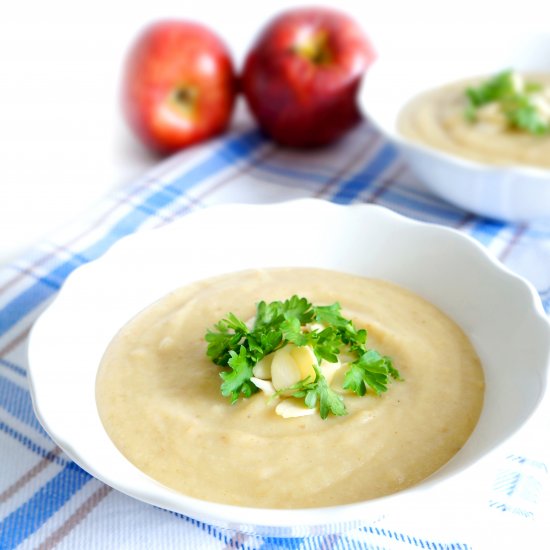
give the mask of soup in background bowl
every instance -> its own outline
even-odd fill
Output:
[[[550,74],[522,74],[509,70],[495,74],[451,83],[420,94],[407,103],[399,115],[398,130],[407,139],[468,159],[498,166],[520,165],[528,167],[550,169]]]

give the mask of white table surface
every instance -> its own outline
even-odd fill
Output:
[[[119,79],[125,52],[138,31],[149,21],[168,16],[193,19],[205,22],[227,41],[238,65],[259,29],[273,13],[289,6],[305,5],[311,2],[233,0],[229,2],[209,0],[191,1],[159,0],[143,2],[82,2],[32,0],[28,2],[3,2],[0,6],[0,66],[2,70],[0,93],[0,264],[28,245],[72,218],[111,189],[130,181],[157,161],[138,144],[122,122],[118,100]],[[440,36],[448,37],[450,32],[467,47],[471,33],[488,36],[495,25],[511,30],[550,27],[546,0],[521,0],[521,10],[506,9],[505,4],[492,0],[438,2],[434,0],[330,0],[322,3],[339,7],[357,18],[373,40],[379,52],[395,48],[408,52],[414,41]]]

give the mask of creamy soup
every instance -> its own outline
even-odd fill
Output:
[[[139,314],[121,329],[107,349],[98,372],[96,389],[97,405],[104,427],[120,451],[135,465],[157,481],[188,495],[216,502],[257,507],[289,508],[326,506],[354,502],[389,494],[418,483],[445,464],[465,443],[477,422],[483,402],[484,376],[476,352],[460,328],[441,311],[417,295],[388,282],[317,269],[286,269],[250,270],[199,282],[173,292]],[[318,306],[340,302],[343,314],[368,331],[368,346],[390,357],[403,379],[391,382],[386,393],[360,397],[335,387],[344,397],[348,414],[343,416],[284,418],[275,414],[276,401],[259,392],[232,405],[220,392],[220,369],[206,357],[205,331],[230,312],[245,320],[253,317],[257,301],[284,300],[295,294],[305,297]]]
[[[512,128],[496,103],[491,103],[479,109],[475,122],[465,116],[468,102],[465,90],[469,87],[477,87],[485,79],[475,79],[455,83],[420,94],[405,106],[398,118],[398,129],[406,138],[434,147],[443,151],[477,161],[498,165],[528,165],[536,167],[550,168],[550,133],[538,135]],[[550,75],[528,75],[525,79],[542,85],[543,89],[533,97],[542,119],[548,121],[550,116]]]

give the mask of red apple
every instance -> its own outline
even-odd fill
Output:
[[[257,39],[246,58],[242,76],[242,88],[248,104],[259,125],[268,135],[281,144],[298,147],[317,146],[327,144],[339,138],[362,118],[355,99],[362,76],[375,57],[374,49],[359,25],[349,15],[327,8],[312,7],[293,9],[282,13],[270,22]]]
[[[215,33],[198,23],[181,20],[168,20],[154,23],[144,30],[130,49],[125,68],[122,89],[124,113],[130,126],[145,145],[161,153],[169,153],[219,134],[225,130],[230,120],[236,94],[236,80],[234,68],[228,49]]]

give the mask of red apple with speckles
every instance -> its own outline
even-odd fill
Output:
[[[364,73],[375,57],[374,49],[360,26],[350,16],[333,9],[313,7],[293,9],[282,13],[273,19],[261,33],[247,55],[242,73],[242,89],[251,111],[264,132],[280,144],[296,147],[309,147],[325,145],[337,140],[361,120],[361,115],[356,98],[359,85]]]
[[[170,153],[220,134],[226,129],[231,119],[236,93],[236,78],[233,63],[227,47],[213,31],[198,23],[182,20],[167,20],[154,23],[145,29],[130,49],[126,62],[122,90],[124,112],[128,123],[140,140],[148,147],[162,154]]]

